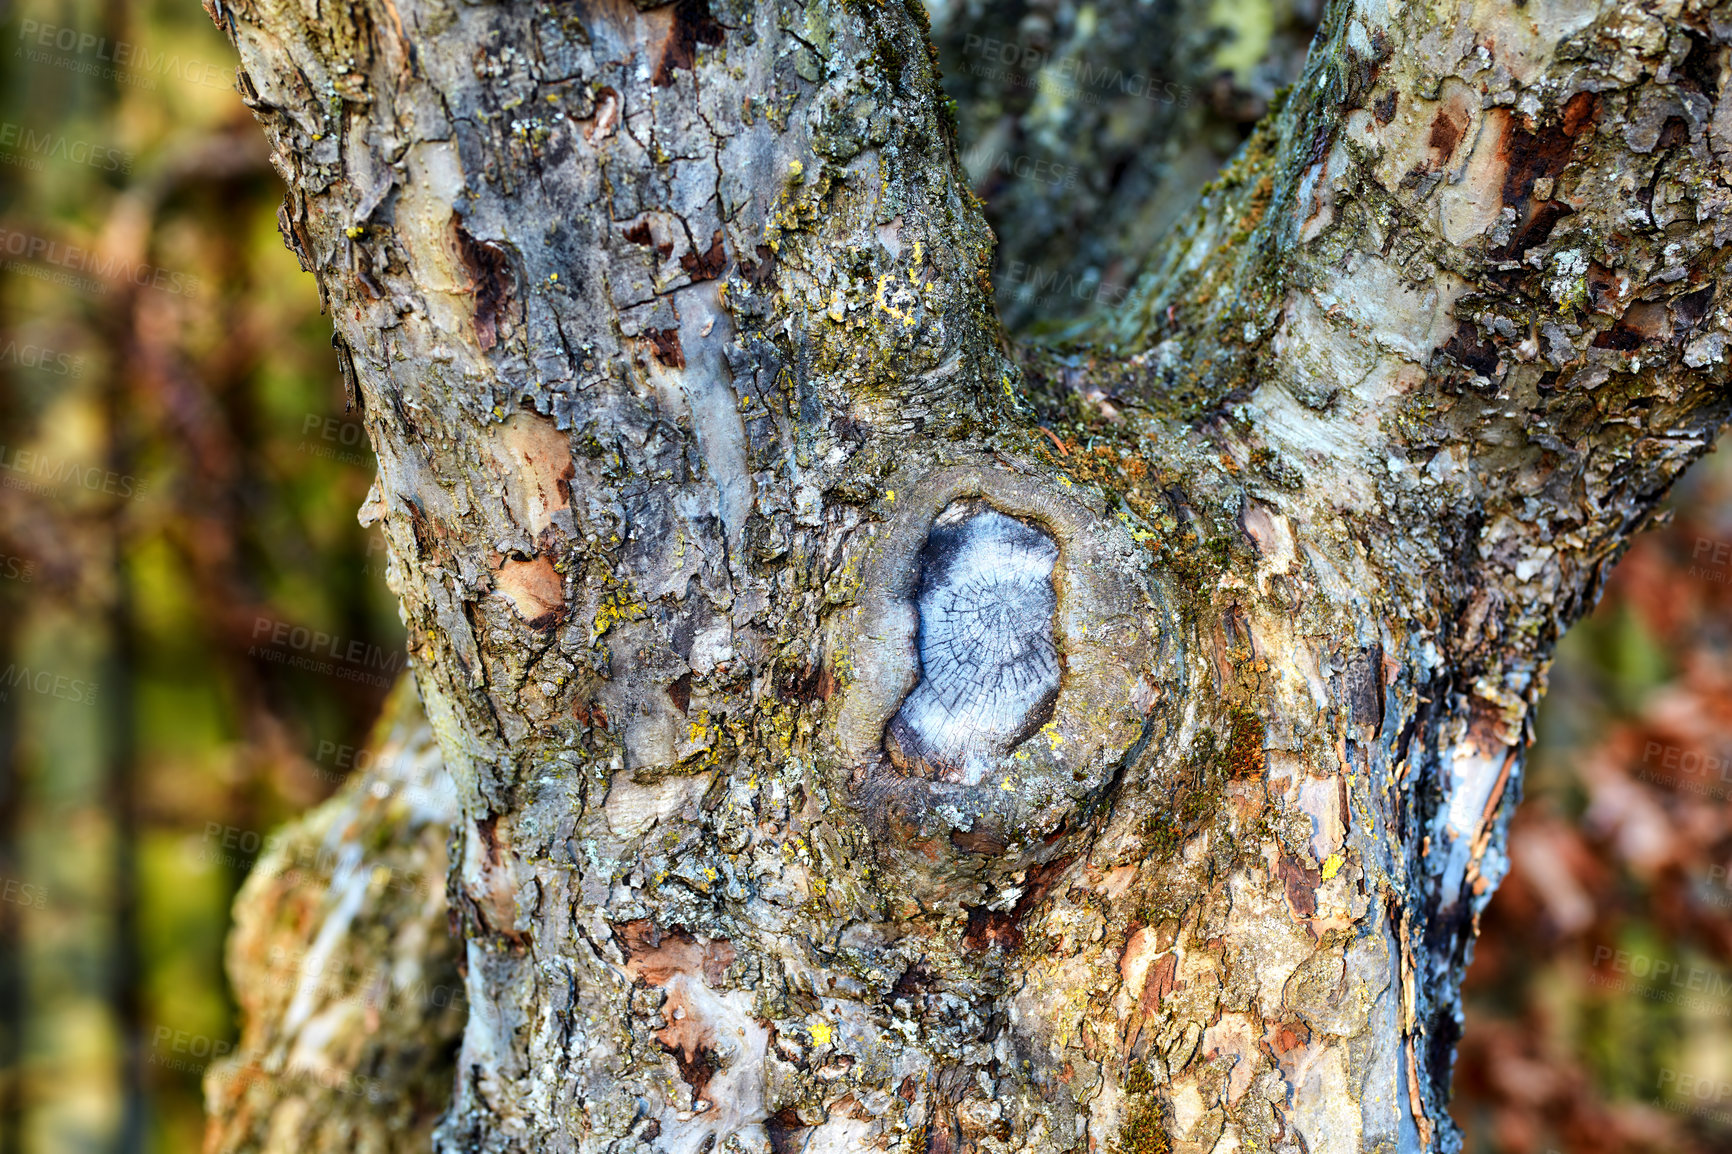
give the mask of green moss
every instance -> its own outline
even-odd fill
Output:
[[[1210,817],[1219,811],[1225,782],[1224,763],[1215,731],[1205,728],[1197,736],[1186,759],[1181,778],[1171,806],[1145,816],[1141,829],[1146,852],[1157,861],[1170,860]]]
[[[1169,1154],[1172,1148],[1167,1129],[1166,1112],[1155,1096],[1156,1079],[1142,1062],[1132,1065],[1121,1084],[1127,1096],[1126,1108],[1118,1135],[1110,1141],[1108,1147],[1112,1154]]]
[[[1224,759],[1227,776],[1233,780],[1260,778],[1264,772],[1263,723],[1254,710],[1239,705],[1232,711],[1228,743]]]
[[[1144,1063],[1138,1061],[1128,1071],[1123,1082],[1123,1087],[1128,1094],[1143,1095],[1151,1094],[1155,1089],[1157,1084],[1155,1078]]]

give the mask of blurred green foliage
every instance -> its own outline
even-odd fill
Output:
[[[195,3],[24,1],[0,16],[0,608],[0,866],[11,899],[0,903],[0,1151],[196,1150],[202,1142],[200,1070],[236,1030],[221,962],[231,900],[265,832],[337,787],[384,692],[378,670],[293,668],[287,660],[318,655],[270,639],[275,621],[400,652],[403,634],[383,578],[382,544],[354,520],[373,471],[364,435],[343,409],[341,386],[314,284],[283,247],[274,220],[282,192],[257,127],[233,90],[233,52]],[[25,667],[67,678],[62,694],[12,683]],[[95,685],[94,700],[72,700],[71,682]]]

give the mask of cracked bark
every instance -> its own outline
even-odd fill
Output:
[[[1504,830],[1553,645],[1670,484],[1725,422],[1727,304],[1717,296],[1728,217],[1728,14],[1690,3],[1331,5],[1299,81],[1171,235],[1146,238],[1131,299],[1068,327],[1063,343],[1011,345],[991,304],[991,239],[957,156],[919,7],[741,0],[532,8],[392,0],[339,8],[211,0],[287,185],[283,236],[320,283],[381,467],[363,519],[383,521],[427,712],[460,801],[450,881],[470,1007],[453,1098],[434,1139],[439,1150],[1012,1151],[1455,1150],[1447,1088],[1474,922],[1504,869]],[[937,517],[956,501],[979,502],[1050,535],[1058,689],[1046,721],[977,778],[890,759],[884,730],[919,681],[919,560]]]

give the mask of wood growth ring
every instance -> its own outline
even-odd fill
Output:
[[[915,776],[978,785],[998,760],[1047,722],[1058,693],[1061,669],[1052,629],[1057,602],[1052,579],[1059,548],[1046,530],[1000,512],[979,498],[955,501],[938,516],[921,551],[915,605],[918,617],[917,650],[922,676],[887,727],[886,750],[896,767]]]
[[[1079,807],[1093,804],[1142,740],[1155,685],[1177,677],[1177,625],[1162,583],[1126,525],[1084,493],[993,463],[885,478],[898,492],[893,519],[879,526],[858,561],[858,583],[850,609],[832,619],[825,656],[837,677],[830,731],[834,756],[854,808],[895,841],[961,834],[969,844],[1003,843],[1003,864],[1059,851],[1051,836],[1073,825]]]

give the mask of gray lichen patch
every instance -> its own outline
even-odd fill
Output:
[[[1057,602],[1051,578],[1059,549],[1048,533],[975,499],[955,502],[937,518],[920,555],[921,576],[916,601],[921,678],[886,730],[886,750],[899,769],[926,777],[976,786],[996,763],[1049,718],[1059,689],[1060,667],[1052,624]]]

